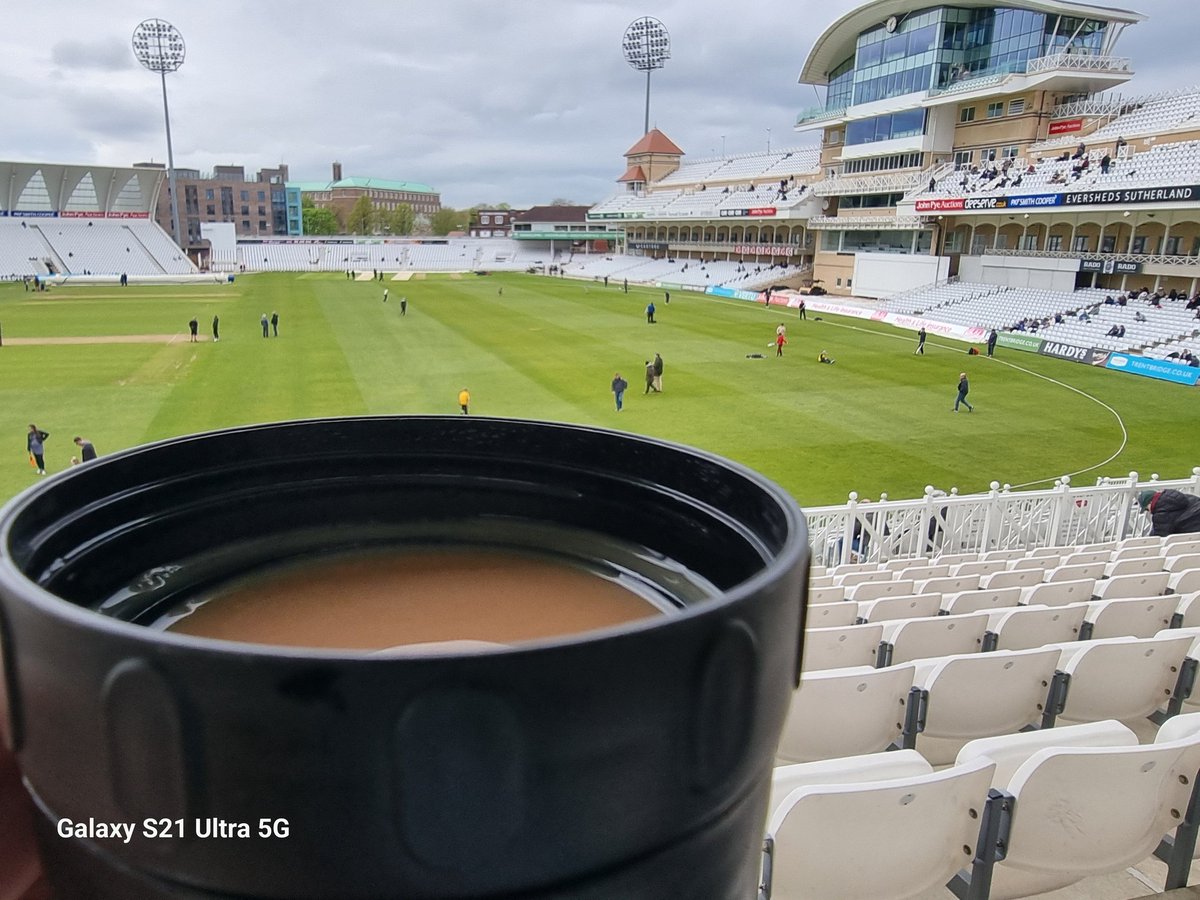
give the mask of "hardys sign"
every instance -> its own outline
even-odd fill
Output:
[[[1108,355],[1107,351],[1094,348],[1084,348],[1049,340],[1045,340],[1038,349],[1039,354],[1055,358],[1073,361],[1081,363],[1102,365],[1107,361]]]

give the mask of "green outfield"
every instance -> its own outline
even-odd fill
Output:
[[[913,356],[914,336],[885,326],[832,317],[799,322],[794,311],[673,291],[669,306],[658,289],[609,287],[524,275],[432,277],[404,282],[351,282],[338,274],[243,276],[230,286],[64,288],[42,294],[26,293],[20,284],[0,286],[0,388],[10,452],[0,455],[0,498],[12,496],[38,478],[29,465],[23,438],[31,422],[50,433],[45,459],[51,474],[68,467],[76,433],[91,439],[102,454],[165,437],[247,423],[305,417],[372,414],[456,414],[458,390],[470,388],[472,414],[536,418],[612,427],[695,445],[743,462],[783,484],[805,505],[839,503],[854,489],[865,497],[919,495],[926,484],[968,492],[985,490],[992,479],[1019,485],[1079,472],[1075,484],[1131,471],[1180,478],[1200,463],[1197,390],[1003,349],[995,360],[965,355],[961,344],[931,340],[925,357]],[[659,351],[665,360],[664,393],[644,395],[644,362]],[[951,413],[959,371],[970,374],[975,413]],[[631,383],[623,413],[616,413],[609,384],[617,370]],[[261,338],[260,315],[280,315],[280,337]],[[781,321],[790,341],[781,360],[769,346]],[[202,343],[188,343],[187,321],[199,319]],[[647,324],[643,310],[650,299],[658,306],[658,325]],[[220,316],[221,341],[211,342],[212,316]],[[816,363],[823,348],[838,362],[831,366]],[[408,297],[408,315],[400,316],[400,296]]]

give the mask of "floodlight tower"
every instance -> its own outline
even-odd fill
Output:
[[[666,60],[670,58],[670,41],[668,32],[661,21],[652,17],[643,17],[632,22],[625,31],[623,38],[623,49],[625,57],[630,66],[639,71],[646,71],[646,92],[644,134],[649,132],[650,89],[650,77],[652,70],[662,68]]]
[[[133,33],[132,44],[135,57],[148,70],[159,73],[161,78],[167,143],[171,219],[174,239],[181,248],[183,244],[178,206],[178,197],[174,164],[165,76],[167,72],[174,72],[183,65],[186,50],[184,40],[176,28],[164,20],[153,18],[141,21]]]

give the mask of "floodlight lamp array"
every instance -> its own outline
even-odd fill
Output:
[[[185,59],[186,47],[182,36],[174,26],[163,20],[155,18],[145,20],[138,25],[133,34],[132,43],[136,58],[148,70],[156,72],[173,72],[181,67]]]
[[[628,26],[623,37],[623,49],[626,60],[635,70],[646,71],[663,67],[666,60],[670,58],[670,41],[669,34],[661,21],[651,17],[644,17],[635,21]]]

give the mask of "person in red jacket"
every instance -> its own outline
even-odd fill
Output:
[[[776,352],[777,357],[783,357],[783,347],[788,343],[785,334],[778,332],[775,340]]]

